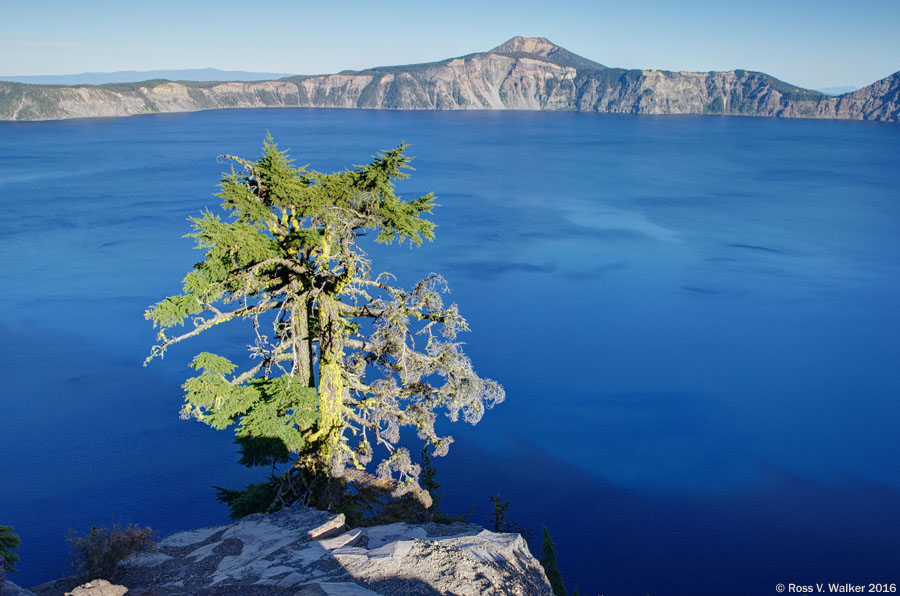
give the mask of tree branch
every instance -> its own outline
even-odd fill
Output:
[[[266,302],[240,308],[233,311],[225,312],[218,311],[217,315],[190,331],[174,338],[168,338],[163,342],[153,348],[163,351],[170,346],[195,336],[216,325],[226,322],[235,318],[247,316],[255,313],[258,314],[280,306],[282,302]]]

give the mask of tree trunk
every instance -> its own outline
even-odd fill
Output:
[[[343,403],[346,390],[342,370],[343,348],[343,332],[336,306],[336,299],[326,294],[321,294],[318,300],[318,312],[320,332],[320,357],[318,390],[319,428],[318,433],[322,442],[320,453],[323,461],[337,476],[343,469],[338,459],[341,433],[343,429]]]
[[[312,365],[313,359],[313,348],[309,330],[310,314],[311,305],[309,299],[304,299],[302,303],[297,305],[292,313],[292,319],[291,323],[293,328],[294,344],[293,348],[295,356],[297,378],[307,387],[315,387],[315,377]]]

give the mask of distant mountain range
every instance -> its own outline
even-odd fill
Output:
[[[99,85],[111,83],[122,83],[160,79],[174,81],[257,81],[278,79],[295,75],[288,73],[267,73],[240,71],[226,71],[213,68],[198,69],[131,71],[120,71],[105,73],[91,72],[74,74],[56,75],[8,76],[0,75],[0,81],[5,81],[39,85]]]
[[[847,93],[856,91],[860,88],[853,86],[837,86],[833,87],[829,87],[816,89],[819,91],[827,95],[838,96]]]
[[[857,119],[897,122],[900,117],[900,71],[862,89],[836,96],[791,85],[764,73],[742,70],[715,72],[678,72],[612,68],[572,53],[543,38],[516,37],[489,51],[431,63],[374,68],[327,75],[301,75],[266,81],[180,81],[162,80],[94,85],[49,86],[0,81],[0,120],[39,120],[252,107],[304,107],[455,110],[472,109],[565,110],[641,114],[725,114],[755,116]]]

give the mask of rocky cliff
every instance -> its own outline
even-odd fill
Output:
[[[900,71],[858,91],[835,97],[793,86],[764,73],[740,70],[702,73],[610,68],[567,51],[545,39],[516,37],[491,50],[433,63],[376,68],[325,75],[291,77],[273,81],[249,82],[175,82],[158,80],[124,84],[65,86],[35,85],[0,82],[0,120],[36,120],[249,107],[309,107],[399,109],[485,109],[560,110],[646,114],[729,114],[755,116],[832,118],[898,122],[900,118]]]
[[[543,570],[519,534],[497,534],[471,524],[395,524],[344,531],[344,516],[300,507],[268,515],[254,514],[229,525],[175,533],[160,542],[155,552],[138,555],[119,565],[119,571],[112,580],[135,596],[404,596],[408,595],[435,596],[450,594],[461,596],[553,596]],[[104,594],[97,585],[93,591],[73,591],[78,580],[59,580],[30,589],[37,596],[62,596],[66,594]]]

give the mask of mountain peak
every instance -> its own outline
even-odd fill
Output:
[[[527,37],[517,36],[510,39],[504,43],[492,49],[490,53],[514,53],[518,52],[537,55],[545,57],[561,48],[543,37]]]
[[[518,56],[522,55],[535,56],[561,66],[573,67],[581,71],[595,71],[605,69],[604,65],[575,54],[551,42],[543,37],[527,37],[517,36],[492,49],[489,53],[511,56]]]

